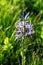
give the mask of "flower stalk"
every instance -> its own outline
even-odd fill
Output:
[[[24,37],[26,36],[30,36],[32,39],[32,30],[33,32],[32,24],[28,22],[27,18],[29,15],[29,11],[26,15],[26,12],[24,10],[24,15],[20,15],[22,14],[18,15],[20,16],[20,20],[18,22],[16,26],[16,36],[15,34],[17,40],[18,39],[22,39],[22,65],[25,65],[24,56]]]

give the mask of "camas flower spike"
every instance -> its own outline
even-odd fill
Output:
[[[20,15],[20,19],[17,23],[16,28],[16,38],[18,39],[19,38],[23,38],[25,36],[30,36],[32,39],[32,30],[33,32],[32,24],[28,23],[28,20],[27,20],[21,19],[24,18],[23,15],[20,14],[19,17]],[[27,19],[28,15],[29,17],[30,12],[29,11],[26,15],[26,11],[22,12],[24,13],[25,19]]]

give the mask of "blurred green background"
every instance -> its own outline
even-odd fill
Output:
[[[22,49],[22,43],[24,44],[24,59],[25,65],[43,65],[43,0],[0,0],[0,65],[22,65],[22,52],[21,47]],[[28,17],[28,21],[32,21],[31,22],[33,25],[34,30],[34,34],[32,35],[32,39],[28,38],[30,37],[25,37],[24,40],[24,42],[20,42],[22,41],[20,40],[14,41],[15,39],[15,23],[18,22],[16,21],[20,19],[19,18],[18,14],[22,13],[23,9],[24,9],[27,8],[27,13],[29,11],[30,12],[30,16]]]

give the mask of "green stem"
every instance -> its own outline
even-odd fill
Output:
[[[24,44],[23,43],[24,41],[22,39],[22,65],[25,65],[24,58]]]

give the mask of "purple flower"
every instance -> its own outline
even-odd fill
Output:
[[[18,38],[20,38],[20,35],[18,34],[14,35]]]
[[[23,36],[24,35],[24,31],[22,31]]]
[[[28,31],[30,30],[26,31],[26,36],[29,35],[33,34],[32,33],[32,31]]]
[[[19,21],[17,26],[16,27],[16,37],[19,38],[23,36],[23,35],[27,35],[26,36],[28,35],[32,36],[32,29],[33,31],[32,25],[25,21]],[[25,30],[26,28],[26,32]],[[24,33],[25,33],[26,34],[24,34]]]
[[[29,31],[29,35],[33,34],[32,33],[32,31]]]
[[[16,37],[18,37],[19,38],[23,36],[24,34],[24,21],[20,21],[22,20],[18,21],[16,28],[16,34],[17,32]]]
[[[30,28],[29,29],[31,28],[32,30],[32,25],[27,22],[26,24],[26,28]]]
[[[21,21],[17,23],[19,24],[17,25],[19,25],[23,27],[25,25],[25,21]]]
[[[26,23],[25,27],[26,25],[26,36],[29,35],[31,36],[29,37],[32,37],[32,33],[33,27],[32,29],[32,24]]]
[[[28,20],[25,20],[20,19],[17,23],[16,28],[16,37],[19,38],[25,38],[22,36],[26,36],[29,35],[32,39],[32,33],[33,29],[32,24],[28,23]],[[28,11],[27,15],[25,11],[24,10],[24,15],[26,19],[28,18],[26,17],[28,17],[30,13]],[[21,18],[24,18],[22,17],[24,16],[20,15]],[[25,16],[25,15],[26,15],[27,16]]]
[[[30,28],[31,27],[30,24],[27,23],[26,26],[26,28]]]
[[[25,24],[24,20],[23,22],[22,20],[21,25],[24,26]]]

